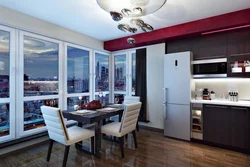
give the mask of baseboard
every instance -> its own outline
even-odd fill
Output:
[[[161,129],[147,126],[141,125],[138,126],[140,127],[138,128],[143,129],[156,132],[163,133],[164,133],[164,129]]]

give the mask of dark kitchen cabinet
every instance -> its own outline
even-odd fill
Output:
[[[234,147],[246,149],[250,149],[250,111],[248,108],[242,107],[230,107],[230,109],[232,112],[232,146]]]
[[[227,54],[227,34],[225,33],[218,33],[214,34],[204,35],[202,36],[189,38],[176,40],[174,41],[170,41],[166,43],[166,53],[171,53],[187,51],[191,51],[193,54],[193,60],[213,59],[218,58],[226,58]]]
[[[221,58],[226,58],[227,54],[227,33],[217,33],[213,34],[210,34],[201,36],[197,41],[196,39],[196,43],[193,49],[196,53],[195,57],[194,55],[194,60],[210,59]]]
[[[228,106],[216,105],[209,105],[205,104],[204,106],[203,104],[203,137],[204,141],[205,141],[218,144],[227,145],[227,146],[232,144],[232,139],[231,141],[232,134],[231,125],[232,127],[231,120],[231,112]]]
[[[228,71],[228,77],[242,77],[249,78],[250,76],[250,53],[244,53],[242,54],[235,54],[228,56],[228,68],[227,73]]]
[[[203,104],[203,140],[206,142],[212,143],[239,149],[246,150],[250,151],[250,108],[244,107],[233,106],[213,105]]]
[[[250,53],[250,28],[245,28],[247,29],[243,29],[231,31],[228,32],[228,41],[227,48],[228,56],[229,56],[237,54],[241,54]]]

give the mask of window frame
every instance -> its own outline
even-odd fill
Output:
[[[90,102],[93,98],[93,78],[92,80],[93,76],[93,50],[82,46],[70,43],[65,42],[64,47],[64,54],[65,52],[64,61],[64,76],[63,74],[64,80],[63,96],[64,98],[63,109],[67,110],[67,98],[71,97],[88,96],[89,96],[89,100]],[[67,82],[68,72],[67,63],[68,57],[67,50],[68,46],[71,47],[79,49],[88,51],[89,53],[89,92],[87,93],[68,93],[67,88]]]
[[[111,97],[112,83],[111,84],[112,78],[112,63],[111,54],[109,53],[98,51],[94,50],[93,55],[93,79],[92,77],[93,83],[93,99],[97,100],[96,99],[95,96],[99,94],[99,92],[94,91],[96,90],[95,87],[96,89],[95,85],[96,71],[95,65],[96,65],[95,59],[96,53],[97,53],[108,56],[109,62],[108,60],[109,66],[108,64],[109,70],[109,91],[102,91],[103,93],[108,94],[109,94],[109,101],[111,101]]]
[[[18,30],[19,46],[19,52],[17,68],[18,70],[17,77],[18,81],[16,82],[17,90],[17,96],[19,100],[16,103],[17,108],[16,113],[18,119],[16,119],[16,123],[17,137],[22,137],[43,132],[47,130],[46,126],[29,130],[25,131],[24,130],[24,102],[29,101],[41,100],[54,99],[58,99],[58,107],[62,109],[63,99],[61,90],[63,89],[63,59],[61,55],[63,55],[63,43],[62,41],[51,38],[45,36],[23,31]],[[27,37],[35,38],[58,44],[58,95],[52,95],[32,96],[24,96],[24,81],[23,77],[24,73],[24,36],[29,36]]]
[[[9,77],[9,97],[7,98],[0,98],[0,103],[9,103],[9,122],[10,120],[9,127],[9,134],[5,136],[0,137],[0,143],[6,142],[6,141],[10,140],[15,139],[16,135],[16,106],[15,108],[16,102],[16,75],[17,77],[16,66],[17,63],[16,58],[17,58],[16,53],[16,45],[17,41],[16,36],[16,30],[13,28],[8,27],[6,26],[0,25],[0,30],[8,32],[10,36],[9,43],[9,53],[10,63],[9,68],[10,66]]]

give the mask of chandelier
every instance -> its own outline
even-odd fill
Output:
[[[140,18],[141,16],[145,16],[153,13],[160,9],[166,2],[168,0],[97,0],[98,5],[104,10],[110,13],[111,16],[114,21],[118,22],[118,24],[117,28],[122,31],[125,32],[136,33],[138,29],[139,29],[144,32],[149,32],[154,30],[154,29],[150,24],[146,23],[141,19]],[[127,41],[129,44],[133,44],[136,42],[134,38],[128,38]],[[131,22],[127,23],[121,23],[120,21],[124,19],[125,18],[129,18]]]

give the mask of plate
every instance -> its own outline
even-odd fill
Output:
[[[86,110],[77,110],[76,113],[81,114],[90,113],[90,111]]]

